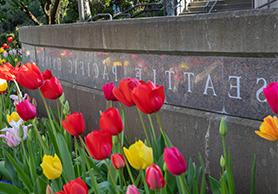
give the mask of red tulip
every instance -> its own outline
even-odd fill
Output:
[[[41,93],[43,94],[44,98],[54,100],[60,97],[63,93],[63,89],[61,84],[59,80],[55,77],[51,77],[50,79],[44,81],[43,85],[40,88]]]
[[[12,35],[11,37],[10,35],[7,39],[8,42],[11,43],[12,43],[13,39]]]
[[[171,174],[175,176],[179,175],[183,173],[187,170],[187,164],[183,156],[180,152],[176,147],[171,147],[173,148],[165,148],[164,151],[164,160],[166,164],[166,166],[168,170]]]
[[[24,100],[20,102],[16,105],[16,110],[20,117],[25,121],[27,121],[32,119],[36,117],[36,106],[29,102],[29,100]]]
[[[110,107],[112,108],[109,108],[104,112],[101,114],[100,121],[100,129],[104,130],[108,132],[112,135],[117,135],[122,132],[124,127],[123,126],[122,120],[119,112],[116,108]]]
[[[159,166],[155,164],[153,164],[147,168],[146,171],[146,182],[150,190],[154,190],[163,188],[164,187],[166,183],[161,170]]]
[[[43,76],[44,80],[45,80],[49,79],[53,77],[51,70],[47,69],[43,72]]]
[[[125,105],[129,107],[135,105],[135,104],[132,99],[131,94],[132,90],[140,83],[138,79],[132,78],[128,78],[120,80],[118,88],[114,86],[113,93],[118,100]]]
[[[129,185],[127,188],[126,194],[140,194],[140,193],[135,185]]]
[[[118,153],[114,154],[111,156],[111,158],[112,164],[115,169],[120,169],[124,167],[125,167],[125,160],[123,155]]]
[[[105,131],[101,130],[95,130],[88,134],[85,138],[85,142],[90,154],[94,159],[98,160],[102,160],[107,158],[110,156],[112,149],[112,138],[111,134]]]
[[[164,87],[162,86],[156,86],[150,81],[147,82],[141,81],[141,85],[140,83],[137,87],[136,86],[132,92],[132,99],[133,101],[140,110],[146,114],[150,114],[156,112],[160,110],[164,103],[165,97],[164,91]]]
[[[5,49],[9,49],[9,45],[6,43],[5,43],[1,46]]]
[[[28,89],[33,90],[39,88],[43,83],[43,76],[40,70],[35,63],[26,63],[18,68],[16,75],[16,80],[19,84]]]
[[[78,136],[84,132],[86,127],[85,124],[84,118],[82,113],[75,112],[71,114],[66,116],[66,118],[62,121],[62,125],[65,130],[70,134],[74,136]]]
[[[14,80],[16,78],[15,73],[15,68],[9,63],[5,63],[1,65],[0,66],[0,78],[3,79],[4,79],[8,81]]]
[[[103,93],[104,91],[104,95],[106,99],[106,100],[117,101],[117,99],[114,95],[113,92],[113,88],[115,87],[113,82],[111,82],[104,84],[102,87]]]
[[[61,191],[55,193],[57,194],[88,194],[88,188],[85,182],[79,177],[79,178],[70,181],[63,186],[63,190]]]
[[[278,114],[278,82],[271,82],[273,83],[269,83],[266,88],[264,88],[263,92],[266,99],[269,105],[274,113]]]

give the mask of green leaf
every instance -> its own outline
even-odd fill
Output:
[[[5,180],[12,180],[12,176],[11,178],[10,173],[8,170],[5,166],[5,161],[0,161],[0,175],[3,176],[4,176]]]
[[[17,161],[7,152],[6,155],[8,159],[11,163],[15,169],[17,173],[17,174],[22,181],[23,183],[29,191],[32,191],[32,189],[31,189],[33,184],[32,183],[30,178],[24,171],[21,164]]]
[[[72,180],[75,178],[75,174],[73,165],[72,161],[71,154],[68,148],[64,138],[59,132],[56,137],[57,142],[60,156],[63,166],[63,173],[62,173],[64,177],[67,181]]]
[[[255,194],[256,188],[256,155],[254,155],[252,164],[252,168],[251,181],[251,185],[250,194]]]
[[[221,194],[220,189],[220,183],[214,178],[210,176],[209,177],[210,188],[212,193],[213,194]]]
[[[0,194],[26,194],[26,193],[13,185],[4,183],[0,183]]]

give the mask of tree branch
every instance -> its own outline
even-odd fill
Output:
[[[41,0],[38,0],[40,1],[40,5],[42,10],[44,14],[46,19],[46,23],[49,24],[50,14],[50,7],[51,1],[49,0],[45,1]]]
[[[41,21],[40,23],[39,21],[36,17],[34,14],[33,16],[33,14],[24,3],[20,2],[19,1],[20,8],[32,21],[35,25],[42,25]]]

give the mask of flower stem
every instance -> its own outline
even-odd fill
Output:
[[[36,135],[42,147],[45,154],[49,153],[48,152],[48,150],[46,146],[43,141],[38,129],[34,118],[32,121],[32,124],[34,128]]]
[[[108,160],[106,160],[105,163],[107,167],[108,175],[110,177],[112,185],[113,188],[115,193],[118,194],[119,194],[116,183],[115,182],[114,178],[111,173],[110,163],[109,165]]]
[[[89,173],[90,179],[91,177],[91,182],[94,188],[95,192],[95,194],[100,194],[100,192],[98,186],[98,185],[94,176],[90,168],[89,160],[87,157],[86,162]]]
[[[75,151],[75,159],[78,160],[78,144],[77,139],[78,138],[74,137],[74,141]],[[77,171],[78,177],[81,176],[80,171],[80,167],[78,162],[77,165]]]
[[[164,130],[163,129],[161,121],[159,116],[158,113],[155,113],[155,114],[157,121],[157,122],[159,126],[160,131],[165,141],[166,146],[168,147],[172,146],[171,140],[169,138],[166,134]]]
[[[141,180],[144,186],[145,193],[148,194],[150,193],[149,189],[146,183],[145,178],[144,172],[145,171],[141,170],[140,171]]]
[[[144,131],[146,138],[146,140],[149,146],[150,144],[151,146],[150,142],[146,128],[146,126],[143,120],[143,118],[142,114],[138,108],[136,108],[139,116],[140,121]]]
[[[151,130],[153,137],[153,141],[156,142],[154,141],[158,138],[156,138],[156,134],[154,128],[151,116],[149,113],[147,116],[149,120],[151,128]]]
[[[47,112],[48,117],[50,121],[51,128],[53,129],[54,135],[56,135],[56,129],[53,122],[50,112],[49,108],[46,101],[41,92],[40,93],[41,97],[43,101],[43,103]]]
[[[183,175],[181,175],[177,177],[176,178],[178,182],[179,186],[178,189],[179,187],[179,193],[186,194],[190,194],[190,192],[186,181],[184,176]]]
[[[135,183],[131,170],[127,160],[125,156],[124,159],[125,157],[125,161],[128,173],[133,185],[135,185]]]
[[[17,82],[15,81],[17,80],[13,80],[13,81],[15,84],[19,98],[20,102],[21,101],[23,97],[19,86]]]

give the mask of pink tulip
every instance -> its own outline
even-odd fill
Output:
[[[173,148],[165,148],[164,151],[164,160],[166,164],[166,166],[168,170],[171,174],[175,176],[179,175],[183,173],[187,170],[187,164],[184,158],[180,152],[176,147],[171,147]]]
[[[163,188],[165,186],[166,182],[164,178],[161,170],[159,166],[155,164],[153,164],[147,168],[146,171],[146,182],[150,190],[154,190]]]
[[[129,185],[127,188],[126,194],[140,194],[140,193],[135,185]]]
[[[273,83],[269,83],[266,88],[264,88],[263,92],[266,99],[270,107],[274,113],[278,114],[278,82],[271,82]]]

